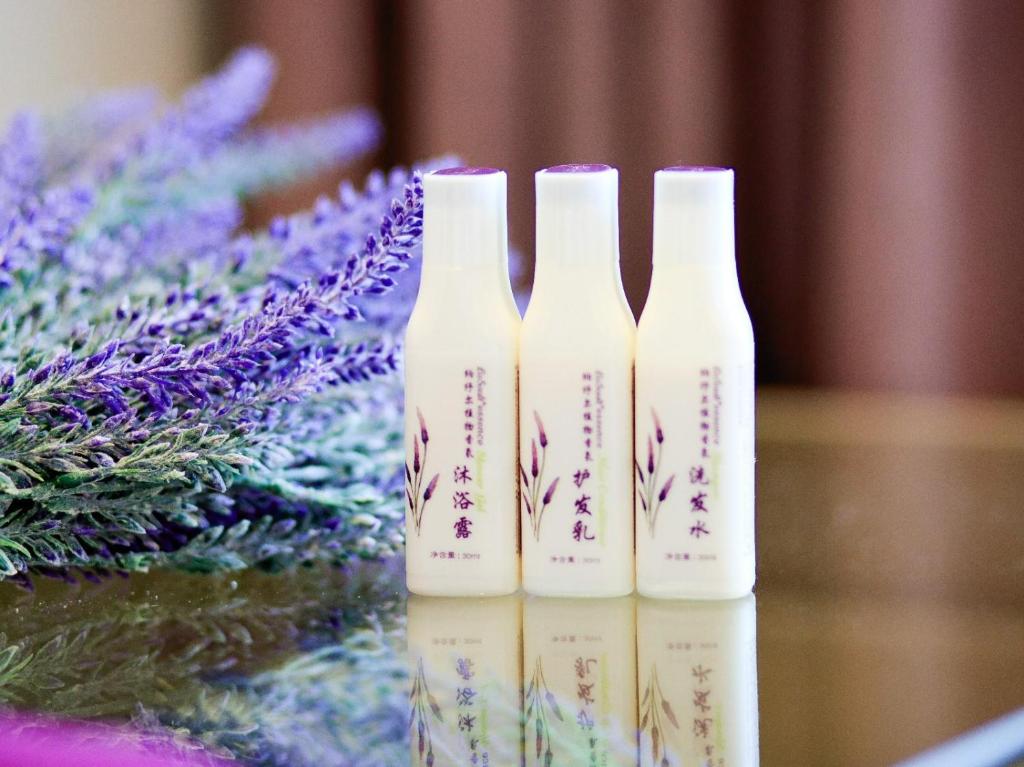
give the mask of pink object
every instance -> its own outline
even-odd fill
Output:
[[[82,724],[38,717],[0,715],[0,767],[124,767],[228,767],[229,763],[202,750],[184,751],[174,745],[171,739],[154,736],[142,737],[134,733],[111,726]]]

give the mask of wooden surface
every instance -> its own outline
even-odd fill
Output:
[[[770,767],[875,767],[902,759],[1024,705],[1024,403],[765,390],[759,397],[757,621],[761,764]],[[76,587],[41,579],[34,595],[0,583],[0,640],[22,647],[20,657],[42,657],[59,637],[77,656],[38,670],[49,684],[15,699],[22,706],[58,714],[126,719],[141,701],[152,707],[187,708],[202,692],[201,680],[211,669],[232,668],[239,676],[280,667],[302,651],[311,635],[331,630],[323,617],[393,605],[387,612],[404,615],[400,561],[391,562],[377,578],[370,567],[353,577],[309,569],[275,576],[252,572],[209,577],[158,572]],[[129,679],[120,670],[127,660],[135,669]]]
[[[1024,704],[1024,407],[1021,403],[768,390],[759,397],[758,506],[758,609],[762,765],[877,765],[891,763]]]

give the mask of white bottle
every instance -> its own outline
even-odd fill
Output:
[[[605,165],[565,165],[536,173],[537,217],[536,270],[532,297],[523,322],[520,350],[520,471],[523,586],[530,593],[549,596],[613,596],[631,593],[634,585],[632,446],[632,368],[636,327],[623,291],[619,267],[617,204],[617,170]]]
[[[661,767],[665,765],[731,765],[755,767],[759,761],[756,654],[756,612],[753,594],[740,599],[720,601],[637,600],[637,643],[640,767]]]
[[[636,646],[635,597],[629,596],[610,600],[526,598],[523,610],[523,661],[525,753],[527,767],[547,767],[561,765],[604,765],[608,767],[636,767]]]
[[[506,173],[485,168],[452,168],[428,174],[424,179],[424,235],[422,276],[417,300],[407,327],[405,350],[406,536],[407,586],[414,593],[445,596],[510,594],[519,587],[517,531],[516,366],[520,319],[510,288],[507,258]]]
[[[647,596],[724,599],[742,596],[754,585],[754,343],[751,324],[739,290],[734,252],[733,171],[719,168],[668,168],[655,174],[654,262],[650,293],[638,326],[636,368],[637,579],[639,592]]]
[[[413,594],[407,603],[407,628],[410,681],[408,724],[410,731],[410,765],[518,765],[522,762],[521,716],[521,597],[517,595],[479,599],[420,597]]]

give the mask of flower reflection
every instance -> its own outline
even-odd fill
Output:
[[[235,580],[195,579],[160,573],[78,590],[43,586],[37,595],[0,591],[0,610],[7,619],[0,633],[0,709],[39,711],[79,721],[105,719],[120,743],[171,737],[194,759],[208,751],[254,767],[470,766],[573,767],[590,764],[634,767],[755,765],[758,755],[754,600],[691,602],[638,599],[545,599],[517,596],[482,599],[402,597],[402,567],[361,565],[345,573],[320,569],[273,577],[249,572]]]

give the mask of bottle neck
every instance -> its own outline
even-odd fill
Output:
[[[705,267],[711,271],[731,272],[735,277],[735,238],[732,205],[718,204],[714,201],[696,199],[686,206],[656,200],[654,220],[653,261],[656,270],[659,266],[691,265]]]
[[[724,209],[720,206],[695,206],[681,210],[677,207],[667,210],[656,208],[651,289],[651,296],[659,299],[720,302],[737,298],[741,300],[734,248],[734,228],[731,207]]]
[[[426,205],[424,216],[423,266],[417,303],[428,299],[436,307],[461,313],[467,309],[484,310],[500,307],[502,311],[515,310],[508,271],[507,226],[503,204],[481,204],[474,196],[467,194],[450,194],[443,205]],[[500,190],[503,201],[504,186]]]
[[[569,310],[580,305],[578,301],[567,301],[567,292],[571,291],[578,298],[590,298],[594,300],[615,300],[626,306],[621,277],[618,244],[618,221],[613,208],[610,212],[600,206],[583,204],[554,212],[538,205],[536,264],[533,293],[535,299],[564,301]]]
[[[647,305],[677,307],[717,304],[743,303],[736,269],[732,263],[703,263],[695,261],[682,262],[661,260],[655,263],[652,273]]]
[[[736,269],[733,190],[733,172],[727,169],[674,167],[658,171],[655,176],[653,270],[649,301],[672,312],[685,312],[695,307],[736,302],[742,303]]]
[[[419,293],[419,298],[429,297],[451,302],[461,298],[469,298],[476,297],[489,300],[512,300],[507,253],[502,253],[500,257],[458,263],[448,259],[430,260],[424,257]]]

